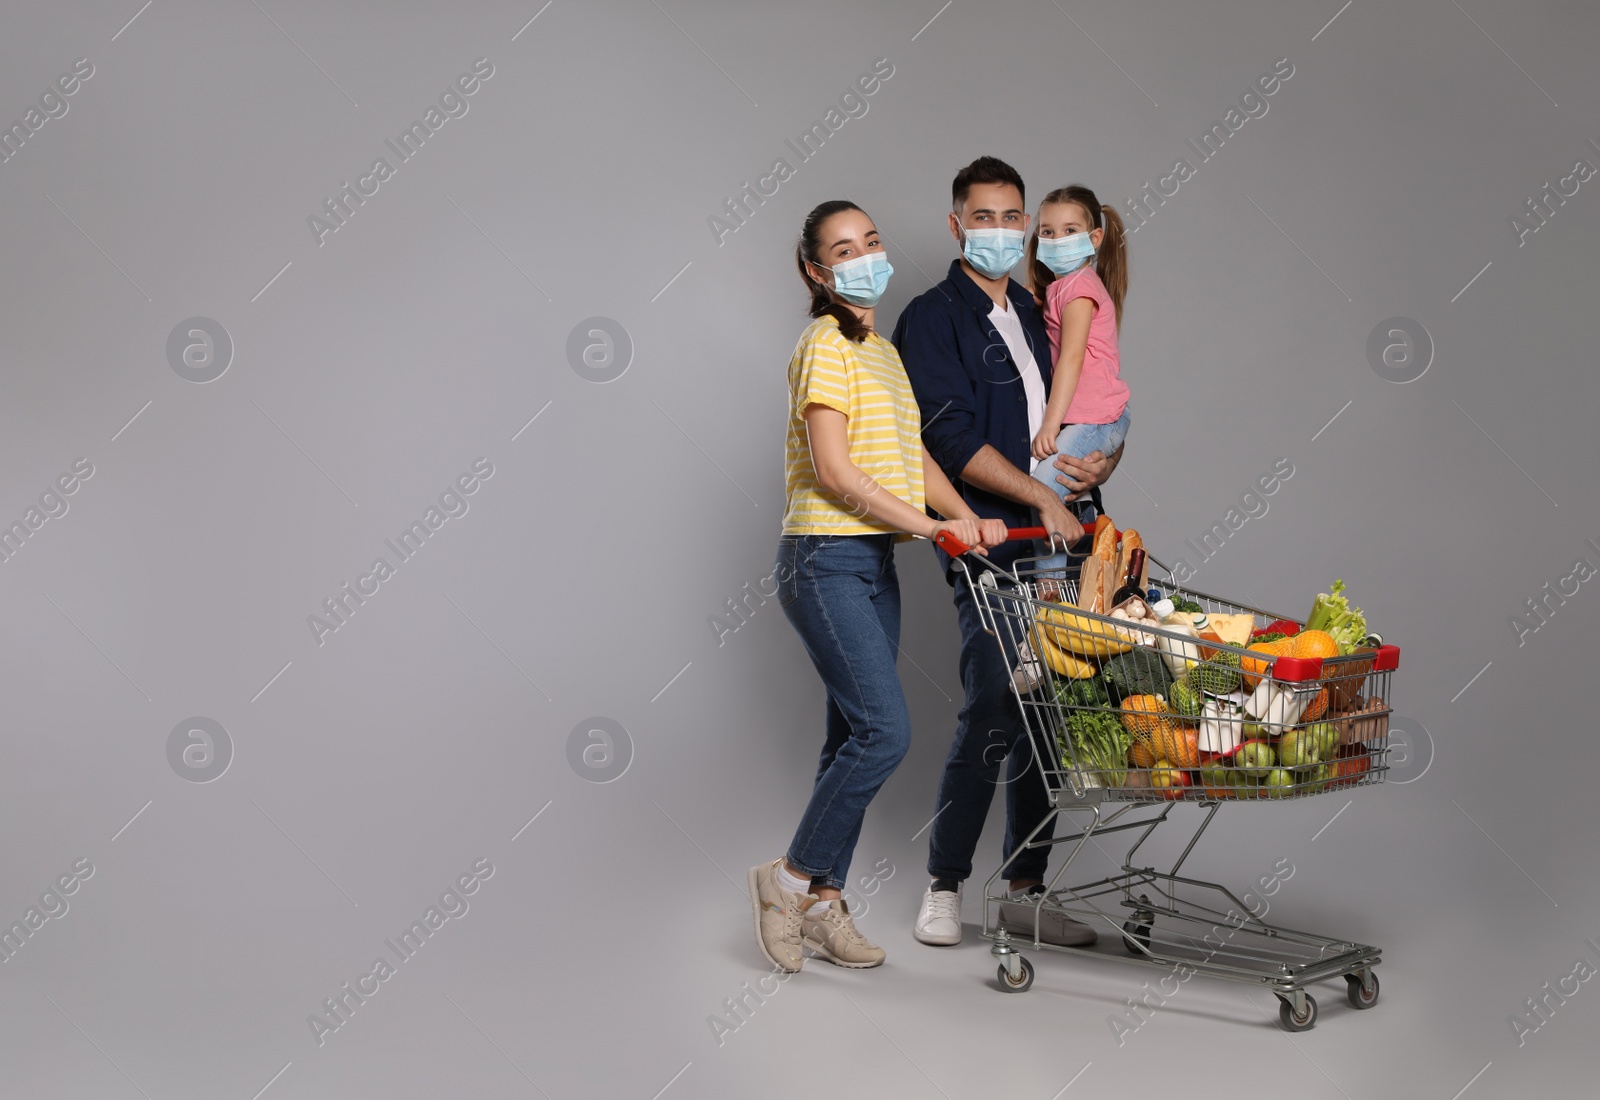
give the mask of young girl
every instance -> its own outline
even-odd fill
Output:
[[[875,332],[875,306],[892,272],[873,222],[851,201],[823,202],[807,217],[795,256],[810,297],[812,318],[790,359],[786,465],[787,505],[777,559],[778,601],[801,638],[826,692],[825,740],[812,794],[785,856],[749,869],[756,937],[766,958],[785,972],[799,971],[807,947],[836,965],[863,969],[881,964],[885,953],[857,931],[841,893],[867,805],[904,756],[910,737],[909,716],[896,666],[901,616],[893,545],[917,534],[931,539],[944,529],[975,548],[1004,542],[1004,522],[978,519],[921,444],[919,410],[896,347]],[[925,502],[948,520],[936,521],[924,509]]]
[[[1123,303],[1128,289],[1124,225],[1113,207],[1102,206],[1092,190],[1078,184],[1052,191],[1043,200],[1027,251],[1027,265],[1034,295],[1044,312],[1054,368],[1042,427],[1032,443],[1033,476],[1064,497],[1068,489],[1056,481],[1057,469],[1048,459],[1059,452],[1081,458],[1097,450],[1109,456],[1122,444],[1129,427],[1129,389],[1120,377],[1118,339]],[[1066,555],[1058,553],[1039,563],[1039,567],[1060,571],[1066,565]]]

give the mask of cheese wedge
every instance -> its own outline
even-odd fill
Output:
[[[1216,633],[1219,639],[1230,645],[1242,648],[1248,646],[1254,625],[1254,615],[1250,613],[1229,614],[1212,612],[1209,616],[1209,628]]]

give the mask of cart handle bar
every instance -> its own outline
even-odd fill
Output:
[[[933,541],[953,557],[960,557],[973,549],[946,530],[938,533]],[[1041,526],[1029,527],[1007,528],[1006,542],[1048,538],[1047,529]],[[1085,535],[1091,534],[1090,529],[1085,529]]]

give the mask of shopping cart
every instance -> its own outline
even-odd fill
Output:
[[[937,540],[967,571],[986,631],[996,636],[1009,662],[1031,651],[1034,686],[1020,676],[1013,686],[1052,811],[986,882],[983,935],[992,942],[1001,990],[1029,990],[1035,973],[1021,946],[1113,958],[1171,971],[1184,980],[1196,973],[1263,986],[1280,1000],[1280,1023],[1293,1033],[1315,1026],[1318,1006],[1306,987],[1343,976],[1352,1007],[1368,1009],[1378,1001],[1377,947],[1266,923],[1264,899],[1249,903],[1221,884],[1180,876],[1179,870],[1223,803],[1303,798],[1381,783],[1386,773],[1392,678],[1400,651],[1373,635],[1352,654],[1322,658],[1277,657],[1183,632],[1079,609],[1077,581],[1040,569],[1040,558],[1022,558],[1009,572],[986,563],[974,570],[966,547],[945,532]],[[1067,844],[1067,855],[1041,894],[1013,900],[998,885],[1022,851]],[[1141,846],[1181,802],[1201,805],[1198,825],[1167,869],[1134,863]],[[1169,568],[1152,557],[1150,586],[1166,597],[1197,602],[1207,614],[1251,614],[1257,630],[1276,620],[1300,622],[1178,584]],[[1087,844],[1111,833],[1137,831],[1117,874],[1076,885],[1061,883]],[[1040,928],[1050,915],[1065,916],[1121,940],[1125,955],[1042,942]],[[1102,690],[1113,659],[1120,677],[1167,677],[1175,711],[1151,694],[1117,699]],[[1044,538],[1042,527],[1009,530],[1009,539]],[[1066,819],[1076,831],[1056,837],[1057,818]],[[1019,933],[1015,907],[1021,905],[1030,928]],[[996,917],[1002,901],[1013,914],[1003,925]],[[1179,672],[1189,688],[1170,689]]]

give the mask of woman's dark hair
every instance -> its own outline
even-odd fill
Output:
[[[1102,205],[1093,191],[1086,186],[1074,184],[1052,191],[1044,197],[1040,207],[1054,203],[1076,203],[1086,211],[1092,221],[1092,227],[1105,230],[1096,255],[1095,270],[1105,285],[1113,305],[1119,331],[1128,284],[1128,262],[1126,252],[1126,233],[1120,216],[1113,207]],[[1034,297],[1042,309],[1045,302],[1046,290],[1057,276],[1037,257],[1038,229],[1037,224],[1027,243],[1026,262]]]
[[[817,205],[806,218],[795,251],[798,270],[811,296],[809,313],[814,319],[832,315],[837,321],[842,334],[851,342],[862,343],[871,332],[864,320],[845,305],[833,299],[829,287],[815,280],[806,269],[807,262],[826,267],[820,260],[821,228],[825,220],[838,213],[851,210],[860,211],[860,207],[848,200],[830,200]]]
[[[952,183],[952,208],[959,211],[966,200],[972,184],[991,184],[1012,185],[1018,190],[1021,201],[1025,204],[1025,187],[1020,174],[1006,162],[991,156],[981,156],[959,171]]]

